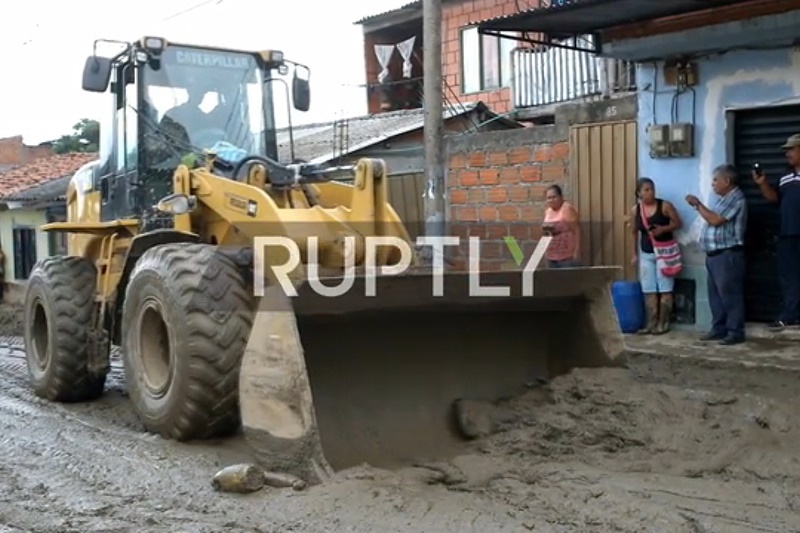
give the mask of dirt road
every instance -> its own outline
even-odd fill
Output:
[[[633,356],[630,370],[578,371],[506,404],[482,407],[482,412],[492,424],[493,435],[476,441],[472,451],[447,463],[426,465],[394,473],[363,467],[343,472],[332,482],[300,492],[274,488],[243,496],[215,493],[210,478],[221,467],[250,457],[239,439],[201,445],[179,445],[143,433],[125,397],[120,368],[115,366],[104,398],[90,405],[45,404],[27,392],[24,356],[19,338],[4,336],[0,350],[0,532],[168,531],[173,532],[259,531],[266,532],[405,532],[648,531],[691,532],[800,531],[800,415],[797,406],[797,375],[779,371],[710,367],[697,362],[650,356]],[[8,334],[14,320],[0,320]]]

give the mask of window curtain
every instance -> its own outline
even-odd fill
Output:
[[[411,59],[416,36],[412,36],[412,37],[398,44],[397,43],[397,48],[403,59],[403,78],[412,78],[412,64]]]
[[[378,76],[378,82],[383,83],[389,78],[389,64],[395,48],[395,45],[374,45],[376,57],[382,69]]]

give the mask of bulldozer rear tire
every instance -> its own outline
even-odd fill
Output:
[[[211,245],[188,243],[158,245],[145,252],[136,264],[127,287],[123,306],[122,327],[124,365],[128,392],[140,419],[149,432],[180,441],[224,436],[238,429],[240,422],[238,398],[239,368],[249,335],[253,317],[253,298],[235,263]]]
[[[52,401],[73,402],[93,400],[102,395],[107,374],[93,374],[88,369],[91,321],[96,283],[96,269],[90,261],[81,257],[61,256],[51,256],[37,262],[29,276],[24,306],[24,338],[30,382],[34,393],[38,396]]]

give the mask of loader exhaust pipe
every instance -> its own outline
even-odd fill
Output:
[[[535,271],[535,295],[522,297],[522,277],[519,271],[481,274],[481,285],[510,286],[512,297],[470,297],[469,273],[445,274],[443,297],[432,297],[430,275],[407,274],[378,278],[377,297],[364,298],[364,278],[359,278],[351,291],[337,298],[323,298],[303,284],[295,298],[288,298],[279,286],[267,287],[255,318],[240,373],[240,402],[245,435],[259,462],[266,468],[293,474],[313,484],[324,480],[336,471],[364,463],[392,469],[424,460],[435,460],[458,452],[466,441],[455,421],[454,403],[460,400],[494,400],[522,393],[527,383],[559,376],[576,367],[622,366],[623,340],[609,291],[620,270],[615,266]]]

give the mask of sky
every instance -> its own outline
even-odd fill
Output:
[[[29,0],[15,4],[11,21],[7,16],[0,38],[0,45],[5,52],[1,65],[7,82],[0,85],[0,138],[22,134],[25,144],[33,145],[71,133],[72,126],[82,118],[98,119],[110,106],[110,94],[86,93],[81,87],[83,64],[92,51],[94,39],[135,40],[147,34],[189,44],[205,44],[247,50],[279,49],[286,57],[308,66],[311,71],[311,109],[307,112],[292,111],[292,121],[295,125],[366,114],[366,100],[365,77],[362,26],[352,24],[363,17],[400,7],[410,0],[372,0],[368,2],[320,0],[138,0],[134,2],[118,0],[82,0],[78,2],[59,2],[55,0]],[[286,101],[280,90],[275,102],[276,110],[286,109]],[[278,114],[279,126],[285,125],[285,113]]]

